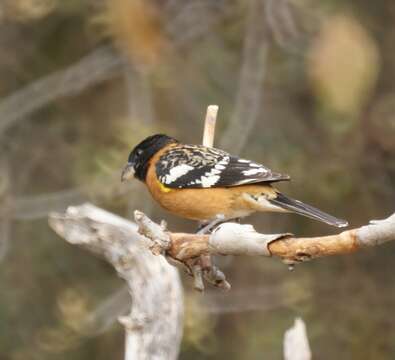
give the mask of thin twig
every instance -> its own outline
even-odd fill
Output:
[[[203,138],[202,143],[205,146],[209,147],[213,147],[214,143],[215,132],[216,122],[218,110],[219,107],[216,105],[208,105],[207,109],[204,126]]]

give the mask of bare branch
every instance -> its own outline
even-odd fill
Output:
[[[164,258],[154,256],[144,248],[146,240],[138,234],[136,225],[115,215],[88,204],[76,207],[69,207],[65,214],[52,214],[48,220],[53,230],[70,243],[80,246],[103,257],[114,266],[118,273],[127,283],[133,302],[130,315],[120,318],[126,329],[126,352],[125,359],[147,360],[152,359],[177,359],[182,332],[183,300],[181,284],[177,271],[166,263]]]
[[[216,121],[219,107],[216,105],[208,105],[207,109],[204,126],[203,138],[202,143],[205,146],[209,147],[213,147],[214,143],[215,133]]]
[[[306,328],[305,324],[301,318],[296,318],[293,326],[286,331],[284,337],[284,342],[283,346],[284,350],[284,360],[311,360],[311,352],[308,340]]]
[[[285,263],[291,265],[320,257],[350,253],[365,247],[379,245],[395,239],[395,214],[384,220],[375,221],[369,225],[356,229],[349,230],[335,235],[301,238],[295,237],[289,233],[268,235],[259,233],[250,225],[242,225],[234,223],[226,223],[219,225],[210,235],[164,232],[157,237],[148,237],[156,245],[156,252],[162,252],[175,261],[186,264],[189,260],[194,259],[202,255],[233,255],[274,256],[278,257]],[[145,227],[150,222],[140,220],[147,216],[139,212],[139,217],[136,221],[140,227]],[[167,241],[161,245],[161,238],[165,237],[170,239],[171,246]],[[145,229],[145,234],[149,234],[149,230]]]
[[[388,218],[383,220],[371,220],[370,224],[362,227],[356,231],[356,236],[358,243],[359,247],[369,247],[383,244],[383,243],[394,240],[395,236],[395,213]]]

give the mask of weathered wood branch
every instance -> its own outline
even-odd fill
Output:
[[[218,111],[219,108],[218,105],[208,105],[207,109],[204,126],[202,145],[209,147],[213,147],[214,144],[215,132],[216,123]]]
[[[174,260],[185,264],[188,260],[196,258],[202,255],[258,255],[279,257],[285,263],[291,265],[320,257],[350,253],[363,248],[382,244],[395,239],[395,213],[385,220],[373,221],[368,225],[355,229],[345,231],[335,235],[312,237],[296,237],[289,233],[268,235],[259,233],[250,225],[243,225],[229,222],[220,225],[210,234],[171,233],[162,229],[141,212],[135,211],[135,221],[139,226],[139,232],[151,240],[151,247],[156,254],[161,253]],[[151,226],[155,226],[157,231],[152,231]]]
[[[296,318],[293,326],[286,331],[284,335],[283,348],[284,360],[311,360],[312,356],[308,339],[307,335],[306,326],[304,322],[301,318]]]
[[[145,244],[146,240],[138,234],[136,225],[122,218],[89,204],[76,207],[69,207],[65,213],[55,213],[50,216],[49,223],[53,230],[68,242],[82,247],[103,257],[114,266],[120,276],[126,281],[132,300],[132,306],[130,314],[120,319],[126,330],[126,350],[125,359],[143,360],[154,359],[160,360],[177,359],[182,334],[183,300],[182,288],[177,270],[166,262],[164,258],[153,256],[147,249]]]

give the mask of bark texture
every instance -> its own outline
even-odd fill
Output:
[[[147,248],[146,240],[138,233],[136,224],[89,204],[79,206],[69,207],[65,213],[51,214],[49,221],[51,228],[68,242],[82,247],[105,258],[116,270],[119,276],[126,281],[132,300],[132,306],[130,314],[119,319],[126,329],[126,337],[125,360],[162,360],[177,359],[183,326],[183,296],[181,284],[177,270],[168,264],[163,257],[155,257]]]

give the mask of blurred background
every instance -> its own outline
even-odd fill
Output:
[[[87,201],[131,219],[133,209],[141,209],[158,221],[165,217],[173,230],[194,231],[196,224],[173,217],[156,207],[141,183],[120,184],[120,171],[132,147],[148,134],[164,132],[188,143],[200,143],[207,104],[220,105],[215,146],[262,163],[277,171],[292,175],[293,182],[279,185],[282,191],[349,221],[353,228],[389,215],[395,210],[395,3],[390,0],[314,0],[0,0],[0,359],[122,359],[125,335],[116,318],[130,309],[126,288],[107,263],[57,237],[47,226],[48,213]],[[187,307],[183,342],[180,359],[281,359],[283,334],[297,315],[304,318],[315,359],[394,359],[395,350],[395,274],[394,269],[395,243],[348,256],[327,258],[297,267],[292,272],[277,260],[245,257],[218,259],[233,287],[228,295],[211,289],[201,296],[191,289],[190,280],[183,277]],[[300,235],[330,234],[337,230],[295,215],[258,215],[247,219],[261,232],[288,231]]]

